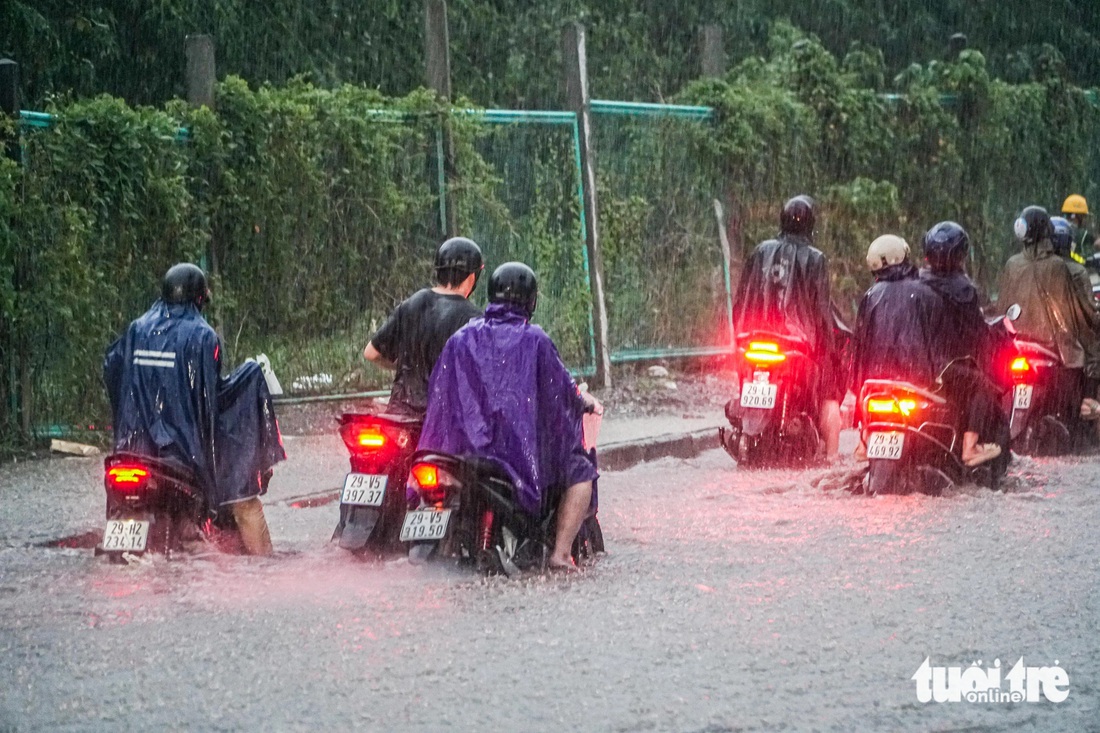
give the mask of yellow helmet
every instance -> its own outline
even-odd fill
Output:
[[[1081,195],[1077,194],[1072,194],[1065,199],[1062,208],[1063,213],[1068,214],[1089,215],[1087,200]]]

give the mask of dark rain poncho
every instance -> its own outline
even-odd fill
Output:
[[[483,318],[475,318],[449,339],[433,371],[429,386],[428,409],[418,448],[463,456],[476,456],[494,459],[509,473],[516,487],[519,504],[528,512],[538,516],[542,510],[542,497],[548,492],[598,478],[597,470],[582,444],[582,418],[584,404],[552,341],[539,326],[529,324],[525,311],[510,304],[490,304]]]
[[[757,329],[803,339],[819,367],[814,392],[818,399],[839,399],[843,394],[844,386],[842,357],[835,331],[834,312],[830,300],[830,286],[825,256],[806,239],[798,236],[781,235],[778,239],[766,241],[757,246],[746,263],[735,294],[733,314],[736,334],[744,334]]]
[[[227,379],[220,379],[221,351],[218,337],[193,304],[167,304],[159,299],[145,314],[130,324],[126,333],[109,347],[104,362],[104,379],[114,415],[115,450],[175,460],[194,470],[212,510],[262,494],[258,476],[286,457],[261,366],[252,362],[244,364]]]
[[[928,286],[917,279],[917,271],[910,263],[889,266],[876,275],[877,281],[861,298],[853,342],[853,371],[852,392],[858,396],[866,379],[897,379],[928,388],[932,385],[940,369],[941,353],[939,326],[942,309],[941,300]]]
[[[983,370],[988,370],[992,367],[993,345],[988,324],[981,309],[979,291],[974,283],[965,272],[937,273],[926,267],[920,271],[920,280],[942,298],[942,310],[940,322],[937,326],[937,341],[941,350],[937,371],[941,370],[954,360],[973,359],[974,365]]]
[[[1064,260],[1055,254],[1048,239],[1009,258],[1000,277],[997,310],[1002,314],[1013,304],[1021,305],[1021,314],[1014,324],[1016,330],[1021,336],[1042,344],[1058,352],[1066,368],[1085,368],[1090,376],[1100,376],[1100,343],[1092,326],[1093,314],[1091,302],[1074,283],[1072,275]]]

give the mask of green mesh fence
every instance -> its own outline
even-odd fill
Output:
[[[601,239],[612,359],[618,361],[665,356],[724,352],[731,347],[729,311],[729,271],[725,260],[713,201],[724,198],[723,175],[716,160],[690,154],[709,115],[708,108],[596,101],[592,105]]]
[[[318,140],[335,143],[308,153],[320,162],[315,176],[302,177],[293,157],[282,158],[283,170],[264,172],[279,185],[246,193],[247,201],[265,212],[278,211],[260,223],[244,214],[224,219],[223,224],[253,229],[227,237],[233,245],[217,252],[217,281],[224,294],[213,321],[236,360],[265,352],[288,395],[359,392],[384,388],[392,375],[364,361],[361,350],[395,305],[418,289],[432,284],[432,262],[440,236],[440,198],[438,194],[438,124],[436,119],[391,115],[365,117],[361,131],[322,130]],[[396,189],[403,193],[400,204],[386,203],[386,192]],[[371,180],[386,181],[384,191],[363,182]]]
[[[470,236],[481,245],[486,258],[486,273],[505,261],[521,261],[533,267],[539,279],[539,300],[533,320],[545,329],[554,341],[565,363],[576,372],[588,372],[595,365],[588,266],[582,211],[576,117],[570,112],[515,112],[493,110],[469,115],[480,124],[465,164],[460,156],[457,168],[469,172],[471,159],[486,170],[480,177],[489,184],[457,190],[460,233]],[[484,303],[484,285],[477,290],[479,302]]]

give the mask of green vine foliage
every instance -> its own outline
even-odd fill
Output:
[[[919,254],[920,237],[936,221],[955,218],[969,230],[974,246],[973,272],[988,288],[1013,247],[1010,225],[1017,211],[1034,202],[1056,210],[1069,192],[1098,196],[1094,143],[1100,134],[1100,110],[1064,79],[1064,69],[1052,60],[1048,78],[1014,85],[992,77],[981,53],[964,50],[955,61],[909,66],[893,82],[905,93],[887,98],[864,85],[881,80],[884,71],[879,56],[859,47],[839,61],[817,41],[790,27],[774,28],[769,58],[748,58],[723,77],[690,83],[679,99],[712,106],[718,116],[698,154],[718,157],[724,166],[736,220],[743,224],[745,247],[775,233],[779,203],[796,192],[816,193],[824,203],[818,245],[834,258],[836,286],[847,306],[869,283],[861,268],[862,253],[876,235],[890,231],[904,236]]]
[[[62,121],[51,129],[24,137],[22,169],[5,165],[0,208],[9,210],[7,243],[0,253],[0,271],[6,275],[2,288],[5,305],[4,352],[5,412],[9,420],[15,415],[54,415],[72,420],[104,415],[105,398],[92,365],[101,363],[104,348],[122,320],[150,302],[156,284],[140,273],[161,270],[172,261],[198,254],[203,238],[190,219],[192,203],[187,184],[187,153],[175,140],[178,123],[162,111],[130,107],[116,98],[102,97],[66,105]]]

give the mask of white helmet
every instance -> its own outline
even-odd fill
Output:
[[[906,261],[910,252],[910,247],[904,239],[896,235],[888,234],[879,237],[872,242],[867,252],[867,262],[871,271],[875,272],[885,267],[899,264]]]

